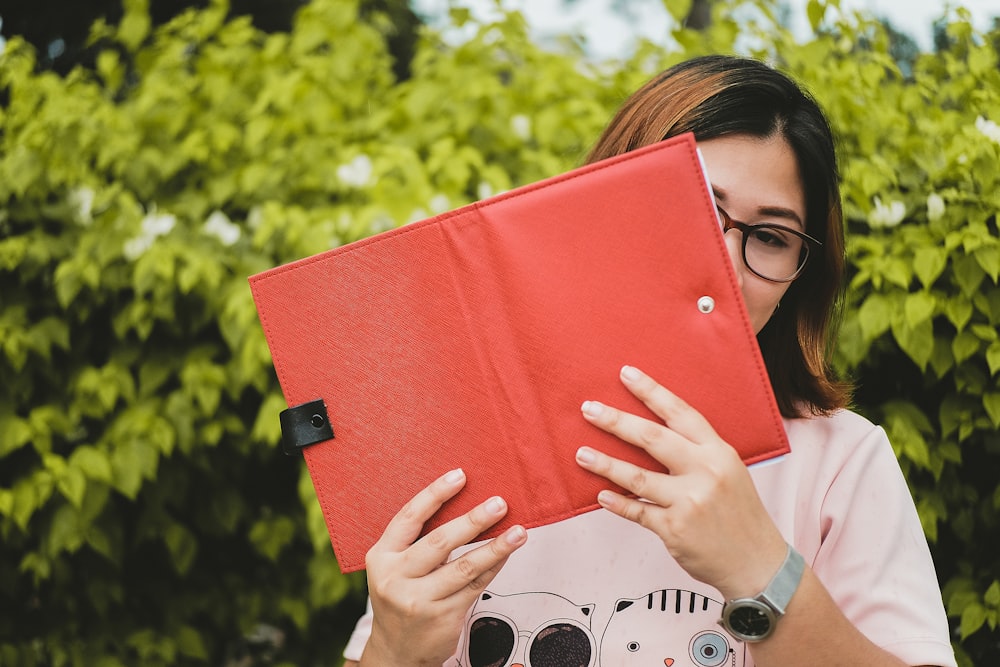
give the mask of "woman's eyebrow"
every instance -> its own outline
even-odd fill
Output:
[[[786,207],[770,205],[772,206],[759,206],[756,211],[758,215],[771,218],[778,218],[792,221],[804,228],[804,224],[800,216],[792,209]],[[727,198],[726,190],[713,184],[712,189],[715,196],[716,200],[724,202]]]
[[[798,225],[803,226],[803,223],[799,215],[793,210],[788,208],[775,206],[764,206],[757,209],[758,213],[763,216],[770,217],[774,217],[786,219],[797,223]]]

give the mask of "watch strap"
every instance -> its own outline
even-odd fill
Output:
[[[773,608],[779,616],[784,614],[786,609],[798,587],[805,568],[804,558],[791,545],[787,545],[786,557],[776,573],[758,598]]]

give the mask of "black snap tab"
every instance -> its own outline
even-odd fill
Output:
[[[289,455],[294,455],[300,452],[302,448],[333,438],[334,434],[330,423],[325,404],[321,398],[317,400],[291,407],[281,412],[279,416],[282,434],[282,446],[285,453]]]

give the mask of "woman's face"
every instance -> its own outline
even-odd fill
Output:
[[[783,136],[777,134],[769,139],[740,134],[698,141],[718,204],[734,219],[750,224],[769,222],[782,225],[805,232],[806,201],[795,154]],[[751,272],[742,261],[742,232],[733,228],[725,233],[725,240],[755,334],[759,333],[775,311],[790,284],[767,281]]]

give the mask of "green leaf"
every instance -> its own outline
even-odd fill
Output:
[[[928,288],[934,283],[944,270],[947,264],[948,253],[945,248],[938,246],[932,246],[930,247],[921,247],[916,250],[914,254],[914,272],[923,285]]]
[[[955,260],[953,264],[953,270],[955,278],[963,294],[968,297],[973,296],[977,291],[985,276],[985,272],[978,262],[975,257],[966,255]]]
[[[0,459],[29,443],[32,438],[32,431],[27,420],[22,419],[11,413],[0,409]]]
[[[208,652],[201,635],[195,628],[186,625],[179,628],[175,635],[179,652],[183,655],[192,658],[205,661],[209,659]]]
[[[251,432],[251,437],[254,441],[267,443],[271,445],[277,445],[281,440],[281,429],[278,415],[289,406],[279,392],[271,392],[262,401]]]
[[[90,445],[83,445],[76,448],[70,456],[68,462],[70,466],[80,470],[87,478],[110,484],[113,474],[111,462],[106,452]]]
[[[894,325],[892,331],[895,339],[903,350],[918,367],[925,369],[933,353],[934,345],[933,327],[931,320],[927,319],[914,326]]]
[[[968,329],[981,340],[985,342],[996,342],[1000,336],[995,328],[989,325],[975,324]]]
[[[971,300],[961,295],[955,295],[944,302],[944,311],[950,322],[954,325],[957,330],[961,331],[972,317],[974,309]]]
[[[87,481],[82,471],[77,468],[71,467],[67,467],[65,471],[57,478],[56,485],[61,494],[77,509],[81,508],[87,485]]]
[[[87,531],[86,538],[87,545],[113,563],[120,564],[120,549],[116,547],[116,543],[106,531],[97,526],[91,525]]]
[[[996,428],[1000,427],[1000,392],[986,392],[983,397],[982,402],[985,409],[994,427]]]
[[[883,275],[887,280],[903,289],[908,289],[913,275],[913,270],[909,264],[901,258],[895,257],[889,257],[881,267]]]
[[[70,505],[63,505],[55,512],[48,530],[48,548],[50,555],[54,556],[64,550],[72,553],[78,550],[85,542],[84,528],[80,520],[80,513]]]
[[[934,349],[930,360],[930,364],[935,373],[938,378],[942,377],[955,366],[955,359],[951,349],[951,342],[945,338],[940,336],[935,336],[934,345]]]
[[[871,341],[880,336],[890,328],[894,306],[894,301],[885,295],[878,293],[873,293],[865,299],[858,312],[858,321],[865,341]]]
[[[818,33],[826,12],[826,3],[819,0],[809,0],[807,4],[807,15],[811,28],[814,33]]]
[[[14,495],[12,490],[4,488],[0,488],[0,516],[10,517],[12,513],[14,505]]]
[[[984,595],[984,601],[986,604],[994,609],[1000,607],[1000,581],[994,580]]]
[[[291,541],[295,534],[295,525],[288,517],[280,516],[258,520],[251,528],[249,536],[257,551],[272,561],[277,561],[281,552]]]
[[[673,19],[678,22],[684,21],[687,17],[690,11],[693,0],[663,0],[665,6],[668,12]]]
[[[974,253],[974,256],[977,262],[986,274],[990,276],[993,282],[997,283],[998,277],[1000,277],[1000,248],[995,243],[978,248]]]
[[[930,293],[924,292],[917,292],[906,295],[904,306],[904,313],[907,324],[913,328],[931,318],[936,308],[936,300]]]
[[[43,470],[36,470],[32,475],[23,477],[16,482],[12,490],[13,496],[11,515],[15,522],[22,530],[26,530],[28,525],[36,511],[46,503],[51,496],[54,485],[50,474]]]
[[[192,533],[181,524],[175,522],[170,524],[164,532],[164,540],[172,557],[173,564],[177,572],[182,575],[187,573],[193,564],[198,551],[197,541]]]
[[[130,51],[135,51],[145,39],[149,33],[151,26],[151,22],[148,10],[148,0],[124,0],[125,13],[119,25],[117,34],[118,38],[126,47]]]
[[[960,636],[963,640],[978,631],[985,624],[987,612],[985,608],[982,604],[975,603],[967,606],[962,611],[960,623]]]
[[[112,480],[113,486],[130,499],[136,498],[141,487],[143,478],[152,479],[155,475],[159,457],[157,449],[145,441],[136,439],[120,443],[113,449],[111,456],[111,464],[113,473]]]
[[[956,335],[952,342],[952,350],[956,363],[960,364],[980,351],[981,341],[972,331],[963,331]]]

